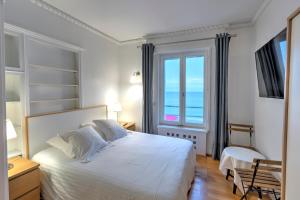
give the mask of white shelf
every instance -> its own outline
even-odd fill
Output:
[[[52,70],[66,72],[74,73],[78,73],[78,70],[68,69],[60,67],[56,67],[44,65],[30,64],[28,65],[31,67],[38,68],[48,70]]]
[[[11,102],[18,103],[20,102],[20,99],[15,99],[17,100],[6,100],[7,103],[13,103]]]
[[[47,87],[77,87],[80,85],[74,84],[54,84],[40,83],[31,83],[28,85],[32,86],[36,86]]]
[[[5,71],[6,73],[17,74],[24,74],[24,71],[20,71],[22,70],[19,68],[11,69],[13,68],[5,67]]]
[[[22,154],[21,150],[13,149],[15,150],[12,150],[8,152],[7,153],[7,157],[10,158],[18,156],[21,156]]]
[[[36,100],[30,101],[31,104],[36,103],[49,103],[56,102],[71,101],[76,101],[80,99],[78,98],[67,98],[65,99],[52,99],[40,100]]]
[[[9,70],[19,71],[21,68],[20,66],[14,66],[16,67],[13,66],[5,65],[5,68]]]

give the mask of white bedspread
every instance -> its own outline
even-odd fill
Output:
[[[191,142],[180,139],[140,133],[134,133],[113,142],[99,153],[98,153],[93,161],[88,163],[81,163],[78,161],[69,159],[57,149],[51,148],[42,151],[34,156],[33,160],[41,164],[42,178],[42,189],[45,200],[183,200],[187,199],[187,194],[194,177],[195,163],[195,156]]]

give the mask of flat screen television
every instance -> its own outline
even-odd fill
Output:
[[[286,28],[284,30],[262,47],[256,51],[255,55],[256,63],[257,74],[259,93],[260,97],[272,98],[276,98],[283,99],[284,97],[284,86],[285,72],[287,56],[287,47],[286,32]]]

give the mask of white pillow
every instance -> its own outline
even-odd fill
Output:
[[[91,161],[94,155],[107,145],[107,143],[91,126],[87,126],[74,131],[73,130],[73,134],[69,135],[67,139],[67,141],[71,146],[72,144],[72,153],[74,153],[76,159],[82,160],[83,162],[87,162]]]
[[[121,138],[127,135],[127,133],[126,129],[125,129],[119,125],[116,121],[112,120],[95,120],[93,121],[96,125],[101,131],[104,134],[107,141],[113,141],[117,139]]]
[[[58,135],[59,136],[56,136],[52,138],[51,138],[46,142],[50,145],[62,151],[66,156],[70,158],[74,158],[75,156],[74,152],[73,154],[73,149],[71,144],[67,143],[62,137]]]
[[[91,122],[92,123],[84,123],[80,125],[80,129],[81,128],[85,127],[90,126],[95,129],[98,134],[105,140],[106,140],[105,136],[102,132],[95,124]]]

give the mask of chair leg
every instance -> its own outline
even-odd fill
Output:
[[[228,181],[228,179],[231,174],[229,173],[231,172],[230,169],[227,169],[226,181],[227,179]]]
[[[251,188],[247,188],[249,189],[245,192],[247,193],[243,193],[245,194],[239,199],[241,200],[246,199],[247,200],[247,194],[250,192]]]
[[[259,198],[262,199],[262,192],[260,187],[258,187],[257,190]]]
[[[233,187],[233,194],[236,194],[237,186],[234,182]]]
[[[275,198],[275,200],[280,200],[282,198],[278,197],[277,196],[275,190],[272,190]]]

